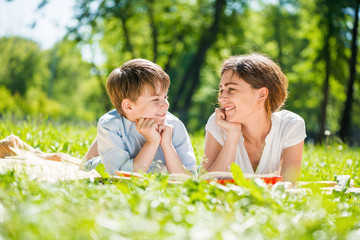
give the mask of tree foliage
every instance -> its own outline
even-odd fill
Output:
[[[34,86],[41,87],[41,79],[46,77],[47,73],[43,71],[37,71],[44,66],[43,55],[41,54],[39,46],[34,42],[18,37],[12,38],[0,38],[0,52],[1,56],[0,63],[0,84],[6,87],[13,94],[17,94],[24,96],[27,89]]]
[[[103,111],[102,107],[97,103],[96,99],[100,97],[101,93],[97,90],[97,83],[94,78],[90,73],[90,64],[83,61],[79,50],[74,42],[64,41],[57,43],[52,49],[43,51],[40,48],[36,43],[30,40],[18,37],[0,39],[0,53],[2,57],[0,60],[0,87],[1,99],[0,110],[2,114],[10,114],[21,118],[27,115],[37,115],[42,114],[53,118],[72,119],[94,120],[96,118],[95,111]]]
[[[0,50],[2,56],[0,70],[1,93],[5,96],[12,95],[12,102],[6,106],[13,106],[22,99],[30,98],[34,95],[56,102],[58,115],[77,118],[96,119],[112,107],[107,97],[104,85],[108,75],[114,68],[133,58],[145,58],[158,63],[170,75],[171,85],[169,92],[170,110],[184,121],[190,132],[202,129],[217,103],[216,99],[219,80],[219,71],[222,61],[232,55],[259,52],[266,54],[272,58],[281,66],[289,80],[289,97],[286,104],[286,108],[299,114],[305,119],[309,138],[322,141],[325,128],[335,133],[345,126],[350,127],[343,139],[360,135],[360,116],[354,113],[360,109],[359,92],[359,78],[356,71],[358,54],[353,51],[359,40],[354,37],[357,1],[351,0],[338,1],[334,0],[285,0],[271,1],[259,0],[255,1],[237,0],[172,0],[166,1],[144,0],[78,0],[75,9],[78,25],[70,29],[65,39],[47,51],[40,50],[36,43],[16,37],[1,39]],[[82,53],[87,55],[86,62],[80,58]],[[347,97],[347,91],[353,92],[352,97]],[[342,123],[343,116],[347,116],[346,123]],[[3,107],[7,112],[11,107]]]

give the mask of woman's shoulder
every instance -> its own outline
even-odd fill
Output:
[[[216,112],[212,113],[208,119],[208,124],[210,122],[215,123],[216,118],[215,113]]]
[[[208,128],[216,128],[217,126],[215,122],[216,119],[215,112],[208,118],[207,124],[206,122],[205,129],[208,130],[210,129]]]
[[[306,129],[305,122],[303,118],[297,114],[287,110],[283,110],[273,114],[273,118],[272,119],[276,130],[284,134],[284,136],[304,139],[306,136]]]
[[[277,112],[276,112],[272,114],[272,118],[275,120],[279,121],[282,123],[287,123],[287,122],[291,123],[304,122],[304,119],[299,115],[293,112],[286,110],[282,110]]]
[[[274,127],[274,129],[278,129],[276,130],[285,133],[283,134],[287,134],[290,132],[305,132],[305,122],[303,118],[297,114],[287,110],[283,110],[272,114],[272,123]]]
[[[272,125],[276,127],[274,129],[277,133],[278,139],[282,139],[283,143],[282,147],[285,148],[296,145],[302,141],[306,138],[306,129],[305,122],[302,117],[297,114],[287,110],[283,110],[273,114],[274,125]]]
[[[207,131],[217,140],[219,144],[223,145],[225,141],[226,133],[226,131],[216,124],[216,118],[215,111],[208,119],[208,120],[205,126],[205,130]]]

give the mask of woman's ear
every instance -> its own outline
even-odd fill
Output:
[[[131,112],[133,108],[132,109],[132,104],[131,100],[124,98],[126,99],[123,99],[121,104],[123,111],[127,114]]]
[[[268,88],[264,87],[263,87],[259,89],[259,95],[258,100],[261,102],[265,102],[265,101],[267,98],[269,93]]]

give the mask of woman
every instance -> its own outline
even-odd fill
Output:
[[[269,58],[259,54],[249,54],[251,55],[234,56],[225,61],[222,67],[218,98],[221,108],[215,109],[215,113],[211,115],[206,125],[205,148],[204,152],[206,161],[202,164],[206,171],[229,171],[230,164],[234,162],[238,164],[244,173],[254,174],[268,174],[273,173],[282,175],[284,181],[296,182],[300,175],[302,154],[304,142],[306,136],[304,120],[296,114],[286,110],[278,111],[284,104],[287,97],[287,91],[288,83],[287,79],[279,67]]]

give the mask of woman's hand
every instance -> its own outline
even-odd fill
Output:
[[[241,124],[239,123],[232,123],[227,121],[226,119],[225,110],[220,108],[216,108],[215,111],[215,123],[222,128],[226,130],[228,134],[242,135],[241,134]]]

